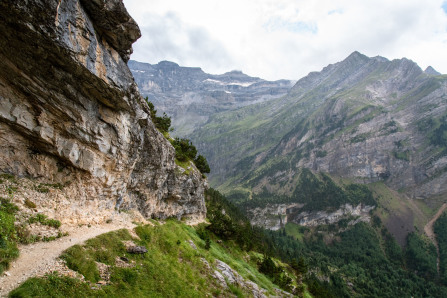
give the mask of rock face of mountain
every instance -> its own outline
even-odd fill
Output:
[[[195,168],[186,175],[175,163],[175,151],[169,142],[156,129],[148,116],[149,108],[139,93],[131,73],[126,64],[131,52],[131,45],[140,35],[139,28],[126,11],[121,0],[99,1],[70,0],[64,1],[32,0],[28,1],[3,1],[0,5],[0,32],[2,36],[0,43],[0,134],[2,141],[0,145],[0,171],[20,176],[27,176],[52,185],[63,185],[70,205],[57,207],[65,210],[63,221],[75,214],[93,221],[119,210],[136,209],[145,217],[165,218],[172,216],[199,221],[205,218],[204,190],[207,184]],[[96,215],[92,217],[92,209]]]
[[[424,72],[429,75],[433,75],[438,76],[436,75],[441,75],[441,73],[440,73],[433,68],[432,66],[428,66],[425,70]]]
[[[326,67],[322,71],[311,73],[297,82],[287,96],[274,100],[215,115],[191,137],[207,158],[212,169],[211,184],[228,193],[232,191],[236,198],[252,199],[258,197],[284,196],[293,200],[300,177],[300,169],[305,168],[362,183],[381,183],[412,198],[432,198],[447,194],[447,83],[447,76],[426,74],[412,61],[404,59],[390,61],[382,57],[369,58],[355,51],[343,61]]]
[[[272,230],[280,230],[288,223],[294,223],[302,226],[313,227],[323,225],[329,225],[337,223],[341,220],[348,218],[347,225],[353,225],[362,222],[371,222],[370,211],[374,210],[375,206],[371,206],[360,204],[356,206],[352,206],[351,204],[345,204],[338,209],[332,212],[322,211],[308,211],[300,212],[299,209],[304,205],[295,203],[287,204],[277,204],[271,203],[266,206],[262,207],[248,208],[247,214],[252,224]]]
[[[142,63],[130,60],[128,65],[134,76],[142,95],[148,97],[158,110],[172,116],[173,125],[175,129],[174,134],[184,136],[193,132],[196,128],[200,127],[208,120],[211,115],[224,111],[233,110],[245,106],[274,99],[286,94],[294,83],[288,80],[268,81],[246,75],[239,71],[233,71],[219,75],[206,74],[200,68],[182,67],[175,63],[166,61],[153,65],[146,63]]]

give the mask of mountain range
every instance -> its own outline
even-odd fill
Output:
[[[20,0],[0,2],[0,135],[2,139],[0,154],[0,296],[18,297],[212,297],[447,297],[447,221],[445,192],[447,154],[446,77],[430,67],[424,72],[408,58],[390,61],[382,57],[367,57],[357,52],[341,61],[294,82],[286,80],[271,82],[233,71],[220,75],[207,74],[199,68],[184,67],[166,61],[153,65],[129,61],[133,43],[142,34],[121,0],[99,1],[77,0]],[[212,169],[209,182],[205,175],[209,170],[203,154],[209,159]]]
[[[253,223],[277,229],[289,221],[305,224],[320,224],[330,218],[337,221],[354,213],[367,215],[370,210],[366,202],[356,201],[354,205],[346,199],[337,201],[323,194],[311,204],[303,196],[303,180],[314,179],[328,188],[323,175],[335,183],[342,191],[346,190],[344,186],[353,183],[365,184],[374,190],[376,197],[385,198],[390,197],[398,201],[402,208],[390,208],[394,203],[383,203],[387,215],[382,217],[390,230],[404,245],[406,235],[417,227],[422,229],[429,216],[422,216],[420,204],[436,209],[447,192],[447,126],[447,78],[429,66],[424,72],[415,62],[404,58],[391,61],[383,57],[368,57],[356,51],[341,62],[329,65],[318,72],[312,72],[298,81],[289,89],[282,89],[286,94],[261,100],[243,101],[244,105],[228,107],[225,101],[211,101],[209,106],[206,97],[201,97],[200,110],[213,106],[213,112],[208,112],[202,121],[196,122],[194,130],[179,130],[183,136],[191,139],[208,160],[211,166],[210,183],[246,210]],[[214,85],[185,85],[185,75],[167,78],[158,77],[157,86],[165,86],[165,80],[172,86],[183,87],[190,97],[213,91]],[[197,110],[195,103],[170,104],[179,98],[172,97],[156,107],[178,116],[181,110]],[[144,86],[152,84],[140,81],[132,61],[131,68],[144,93]],[[207,81],[199,69],[193,70],[203,76],[198,81]],[[333,217],[334,212],[343,215]],[[171,96],[169,90],[164,96]]]
[[[311,73],[298,81],[287,95],[278,99],[242,108],[235,111],[215,115],[209,122],[194,133],[191,138],[207,156],[214,171],[211,176],[212,185],[225,189],[225,185],[246,186],[252,189],[275,188],[280,180],[293,186],[296,171],[301,167],[367,183],[382,181],[393,189],[403,192],[414,198],[428,198],[447,193],[447,169],[445,125],[447,103],[446,101],[446,76],[426,74],[413,62],[407,59],[389,61],[381,57],[369,58],[355,51],[343,61],[326,67],[322,71]],[[279,190],[287,195],[288,186]]]
[[[209,117],[217,113],[230,110],[280,97],[286,94],[295,82],[287,80],[268,81],[255,77],[251,77],[239,71],[231,71],[224,74],[216,75],[209,74],[197,67],[183,67],[173,62],[163,61],[153,65],[130,60],[128,64],[142,95],[147,97],[157,108],[161,112],[165,112],[172,117],[172,124],[174,128],[174,135],[185,135],[190,134],[209,120]]]
[[[388,286],[394,275],[399,277],[390,283],[396,285],[410,272],[424,278],[428,281],[443,280],[447,267],[447,242],[443,240],[447,218],[443,213],[446,207],[447,179],[447,76],[439,73],[431,66],[424,70],[407,58],[391,60],[381,57],[368,57],[358,52],[354,52],[344,60],[327,66],[300,79],[274,96],[264,97],[260,100],[245,100],[229,105],[227,101],[199,95],[213,93],[217,77],[210,78],[214,84],[207,84],[209,77],[200,77],[201,84],[185,83],[188,77],[177,72],[183,68],[175,65],[175,71],[157,78],[157,86],[171,86],[162,94],[146,93],[154,99],[155,107],[177,118],[184,110],[197,116],[183,119],[187,129],[177,128],[176,132],[179,136],[190,139],[208,160],[211,168],[209,183],[220,191],[247,216],[252,225],[270,229],[280,235],[294,239],[296,247],[292,248],[277,235],[274,242],[281,246],[285,254],[298,251],[323,271],[333,267],[342,277],[342,284],[351,288],[344,295],[370,295],[393,296],[397,293],[396,286]],[[360,277],[366,268],[375,272],[365,278],[376,285],[361,294]],[[145,85],[154,86],[155,79],[146,78],[140,81],[131,61],[131,68],[143,93]],[[179,95],[185,93],[190,98],[200,97],[200,104],[184,101]],[[247,86],[243,97],[254,99],[249,93],[254,91]],[[176,96],[172,96],[173,85],[177,87]],[[321,281],[325,274],[317,273]],[[232,92],[225,87],[222,92]]]

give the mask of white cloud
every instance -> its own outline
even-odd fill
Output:
[[[211,73],[220,73],[234,69],[239,69],[251,75],[269,79],[278,79],[283,78],[298,79],[311,71],[319,70],[328,64],[338,62],[356,50],[370,56],[380,55],[390,59],[406,57],[416,62],[423,68],[431,65],[440,72],[447,73],[447,60],[445,56],[447,49],[447,2],[442,0],[374,0],[237,0],[218,1],[214,0],[164,0],[160,1],[124,0],[126,7],[139,24],[144,36],[135,44],[132,59],[156,64],[159,60],[170,60],[186,66],[198,66]]]
[[[144,37],[134,45],[134,53],[131,58],[139,61],[158,62],[162,60],[167,60],[176,62],[182,65],[200,66],[201,65],[211,65],[224,68],[231,63],[231,58],[226,51],[223,45],[216,39],[211,36],[208,31],[201,27],[186,24],[173,12],[169,12],[163,15],[158,15],[150,13],[143,14],[144,23],[139,25]]]

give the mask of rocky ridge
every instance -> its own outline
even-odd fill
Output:
[[[278,230],[293,217],[285,211],[283,203],[304,204],[310,205],[309,197],[314,192],[308,188],[300,188],[303,169],[308,169],[317,176],[321,173],[328,173],[341,188],[352,183],[367,184],[378,200],[364,205],[377,207],[373,214],[378,215],[401,245],[405,244],[406,235],[417,228],[421,231],[427,220],[421,208],[436,209],[447,193],[447,140],[446,136],[447,98],[447,77],[429,68],[424,72],[415,62],[404,58],[391,61],[382,57],[369,57],[355,51],[343,61],[330,65],[299,80],[286,96],[272,100],[213,115],[206,124],[196,130],[191,138],[208,160],[213,171],[209,177],[211,186],[217,188],[246,210],[253,224]],[[340,210],[340,206],[329,206],[335,200],[332,192],[313,196],[321,202],[297,211],[295,223],[308,225],[308,219],[318,225],[332,223],[333,209]],[[347,212],[341,219],[352,217]],[[364,213],[365,220],[369,219],[370,214]],[[317,190],[323,184],[316,183]]]
[[[444,75],[427,75],[412,61],[404,59],[390,61],[382,57],[371,58],[355,52],[341,62],[325,67],[322,71],[311,73],[297,82],[287,96],[267,103],[263,103],[216,115],[192,136],[193,142],[197,143],[215,171],[210,176],[212,186],[225,191],[239,186],[255,192],[264,189],[281,189],[280,194],[293,191],[293,186],[300,168],[308,168],[315,172],[323,172],[365,183],[382,181],[395,190],[402,190],[411,198],[430,198],[447,193],[445,181],[447,173],[446,140],[442,137],[445,127],[447,79]]]
[[[118,210],[135,209],[145,217],[165,218],[170,217],[185,218],[196,222],[204,219],[206,211],[204,200],[205,181],[199,171],[195,169],[186,174],[175,163],[175,150],[165,137],[157,131],[150,119],[148,107],[139,93],[131,73],[126,63],[132,50],[131,45],[140,35],[140,31],[120,0],[106,1],[87,1],[77,0],[61,1],[34,0],[28,1],[1,2],[0,7],[1,24],[0,57],[0,135],[2,139],[0,146],[0,171],[22,177],[29,177],[43,183],[64,186],[63,192],[69,203],[65,208],[64,217],[56,218],[64,222],[76,215],[81,220],[100,221]],[[95,212],[94,218],[88,215],[93,208]],[[53,200],[50,192],[49,203]]]
[[[288,80],[268,81],[255,77],[251,77],[239,71],[233,71],[218,75],[209,74],[197,67],[182,67],[175,63],[167,61],[162,61],[157,64],[141,63],[130,59],[129,67],[143,96],[147,96],[159,111],[165,112],[172,117],[173,125],[175,129],[174,134],[181,136],[193,134],[195,129],[206,123],[211,116],[217,113],[234,109],[260,102],[268,101],[285,95],[290,89],[294,82]]]

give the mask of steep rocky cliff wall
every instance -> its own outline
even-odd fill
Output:
[[[64,185],[64,195],[69,197],[70,206],[65,206],[64,220],[68,220],[70,216],[88,217],[88,210],[96,208],[97,219],[117,209],[137,209],[143,216],[163,218],[173,216],[198,221],[203,220],[206,212],[204,201],[205,180],[195,168],[186,175],[175,163],[175,152],[172,146],[156,129],[148,116],[148,107],[140,95],[126,63],[131,53],[131,44],[141,36],[138,26],[128,14],[121,0],[104,1],[72,0],[19,0],[0,3],[0,96],[0,171],[20,176],[31,177],[43,182]]]

